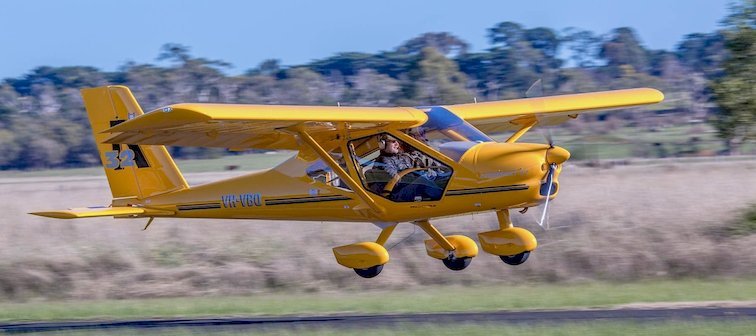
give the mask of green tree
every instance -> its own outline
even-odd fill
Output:
[[[347,97],[347,101],[354,104],[368,106],[385,106],[389,104],[400,89],[399,81],[383,74],[378,74],[375,70],[367,69],[363,69],[356,75],[349,78],[351,88]]]
[[[165,73],[169,84],[172,88],[174,97],[180,101],[221,102],[226,98],[220,93],[224,91],[223,81],[226,77],[221,70],[232,67],[229,63],[223,61],[192,57],[189,53],[189,47],[174,43],[164,44],[160,54],[157,59],[170,61],[174,63],[174,67]]]
[[[276,76],[282,68],[280,62],[280,60],[276,59],[267,59],[262,62],[255,68],[248,71],[247,75],[251,76],[258,75],[272,76]]]
[[[562,44],[565,44],[570,54],[569,58],[575,66],[583,68],[591,67],[597,65],[601,39],[592,32],[591,31],[583,30],[574,27],[570,27],[562,30]]]
[[[729,56],[724,63],[724,76],[713,84],[714,96],[719,107],[719,111],[713,121],[719,135],[725,142],[728,152],[733,153],[739,153],[739,148],[744,142],[754,139],[756,132],[754,125],[756,121],[756,0],[745,0],[732,7],[732,12],[724,22],[727,28],[725,32],[726,40],[726,47],[729,52]]]
[[[410,73],[410,79],[409,86],[405,89],[406,97],[411,100],[406,103],[415,104],[449,104],[466,102],[470,102],[472,98],[465,88],[467,80],[465,75],[459,71],[457,64],[454,61],[447,58],[434,48],[429,47],[422,50],[421,59],[417,64],[416,68]]]
[[[540,27],[527,29],[514,22],[502,22],[489,29],[488,34],[489,41],[492,45],[483,61],[487,68],[484,79],[487,84],[478,82],[477,88],[485,87],[488,98],[496,99],[521,97],[528,87],[538,79],[542,79],[545,88],[552,90],[555,85],[556,74],[563,62],[557,56],[561,41],[557,33],[548,28]],[[469,69],[471,65],[478,68],[478,64],[470,63],[468,59],[464,59],[464,69]],[[476,77],[479,81],[482,77]]]
[[[14,167],[14,163],[20,154],[21,148],[20,144],[17,141],[16,137],[12,131],[8,130],[0,129],[0,167]]]
[[[721,31],[708,34],[697,33],[686,35],[684,38],[677,46],[675,52],[681,63],[696,72],[704,73],[710,79],[721,75],[722,63],[726,57],[725,38]]]
[[[629,71],[638,72],[647,72],[649,63],[648,58],[648,54],[644,47],[640,44],[640,41],[633,29],[628,27],[613,29],[611,39],[603,44],[600,51],[600,57],[606,60],[607,64],[607,68],[612,76],[616,78],[621,76]],[[632,67],[631,69],[626,66]]]
[[[320,60],[315,61],[307,65],[307,68],[326,76],[337,72],[344,76],[352,76],[357,74],[362,69],[372,68],[373,55],[365,53],[353,52],[346,52],[344,53],[339,53],[333,56]]]
[[[466,53],[469,47],[469,44],[463,40],[447,32],[442,32],[438,33],[425,33],[419,36],[409,40],[396,49],[399,53],[420,54],[423,49],[430,47],[435,49],[446,57],[450,58],[457,57]]]
[[[285,72],[285,78],[277,82],[277,91],[276,89],[277,104],[296,104],[335,105],[339,97],[333,97],[329,84],[323,76],[305,67],[297,67],[289,69]]]

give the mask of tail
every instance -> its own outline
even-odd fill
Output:
[[[131,204],[130,200],[141,199],[156,195],[188,188],[188,185],[164,146],[123,144],[108,144],[102,143],[111,135],[101,132],[107,129],[144,113],[129,89],[124,86],[106,86],[81,90],[95,140],[113,196],[113,205],[118,206]]]

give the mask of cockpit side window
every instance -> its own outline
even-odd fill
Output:
[[[431,201],[440,200],[453,172],[450,167],[437,160],[407,143],[386,133],[375,135],[350,141],[349,146],[352,156],[359,171],[363,186],[370,192],[397,202]]]
[[[332,168],[321,159],[319,159],[306,168],[306,174],[315,181],[323,183],[333,187],[335,187],[347,190],[351,190],[345,182],[340,178],[338,174],[331,169]],[[343,155],[339,149],[328,153],[345,171],[347,171],[346,162]]]

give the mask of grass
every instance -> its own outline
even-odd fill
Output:
[[[560,179],[563,188],[550,209],[549,221],[554,230],[544,232],[535,224],[542,209],[532,209],[525,214],[513,211],[513,224],[533,231],[540,244],[526,264],[512,268],[502,263],[499,258],[482,252],[464,272],[450,272],[438,261],[428,257],[423,248],[424,233],[405,223],[400,224],[388,244],[401,243],[390,250],[391,261],[377,279],[365,280],[335,262],[331,247],[376,239],[379,229],[368,223],[305,222],[204,219],[157,219],[146,232],[141,230],[146,221],[103,218],[75,220],[56,220],[26,214],[35,211],[101,204],[106,205],[111,196],[104,179],[17,178],[13,184],[3,182],[0,200],[0,302],[182,297],[242,297],[238,300],[265,300],[265,296],[243,297],[262,293],[336,293],[409,291],[419,300],[427,286],[453,286],[440,288],[493,288],[508,292],[510,284],[567,283],[598,281],[621,283],[646,280],[739,278],[756,280],[756,235],[725,236],[720,231],[739,215],[742,205],[756,203],[756,194],[741,193],[745,177],[756,173],[756,162],[670,163],[604,168],[566,166]],[[461,234],[471,237],[497,226],[493,212],[433,220],[444,234]],[[209,181],[229,174],[189,174],[190,182],[199,179]],[[436,302],[451,294],[433,295],[426,302]],[[517,299],[507,299],[507,307],[516,307]],[[697,291],[717,294],[716,287]],[[520,306],[541,300],[536,295]],[[707,299],[730,299],[727,295]],[[745,286],[741,293],[754,292]],[[570,291],[559,295],[570,298]],[[623,293],[609,293],[615,298]]]
[[[562,285],[524,285],[476,287],[445,286],[393,291],[310,293],[305,294],[279,293],[248,296],[85,301],[11,303],[0,304],[0,320],[11,321],[66,320],[83,319],[114,319],[205,316],[270,315],[352,313],[450,312],[537,309],[549,309],[571,307],[603,307],[633,303],[712,301],[756,301],[756,280],[733,280],[705,281],[687,280],[683,281],[660,281],[623,284],[597,283]]]
[[[740,215],[733,220],[731,225],[726,229],[727,233],[734,236],[745,236],[750,235],[756,233],[756,204],[752,204],[741,211]]]
[[[203,335],[210,332],[214,335],[228,336],[251,335],[351,335],[359,336],[422,335],[454,336],[459,335],[490,335],[513,336],[527,335],[556,336],[630,335],[697,336],[715,336],[719,335],[736,336],[751,336],[756,328],[756,320],[735,320],[733,321],[678,321],[656,322],[608,322],[544,324],[534,325],[479,323],[470,323],[430,325],[367,326],[359,328],[321,328],[306,326],[287,328],[271,328],[267,329],[236,327],[231,328],[167,329],[149,329],[149,334],[161,336],[184,335]],[[103,335],[103,329],[94,331],[70,331],[45,333],[45,335],[76,336]],[[107,335],[126,335],[143,334],[144,330],[132,329],[107,330]]]

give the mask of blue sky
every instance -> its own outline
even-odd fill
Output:
[[[445,0],[427,1],[400,0],[364,1],[309,1],[283,0],[262,2],[223,0],[201,1],[155,0],[112,1],[74,0],[67,1],[7,0],[0,3],[0,78],[19,77],[38,66],[90,65],[106,71],[115,70],[128,61],[153,64],[162,44],[172,42],[187,45],[194,56],[226,61],[235,66],[228,73],[241,73],[268,58],[280,59],[284,65],[300,64],[347,51],[374,52],[391,49],[424,32],[449,32],[470,43],[474,51],[487,48],[486,29],[504,21],[518,22],[528,28],[543,26],[555,29],[576,27],[603,34],[622,25],[636,29],[647,48],[672,50],[686,33],[711,32],[719,28],[719,22],[727,13],[729,0],[642,0],[622,1],[602,0],[474,1]]]

